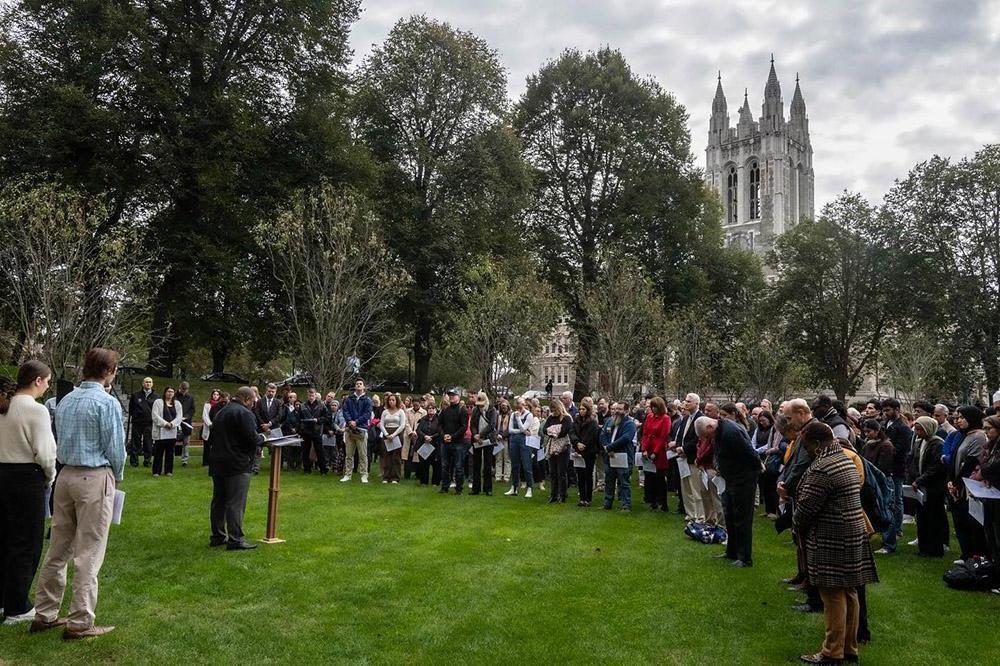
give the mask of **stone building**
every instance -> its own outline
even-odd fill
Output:
[[[572,343],[568,319],[563,316],[546,340],[542,348],[532,361],[531,368],[531,388],[538,389],[544,389],[549,378],[553,383],[553,393],[557,394],[567,390],[573,390],[575,379],[574,355],[571,350]]]
[[[731,127],[720,72],[711,115],[706,160],[705,179],[718,193],[723,206],[723,222],[726,244],[748,248],[764,256],[771,248],[775,238],[804,218],[814,215],[814,174],[806,108],[797,77],[788,120],[784,114],[783,99],[772,56],[770,70],[765,86],[761,117],[754,120],[746,90],[736,127]]]

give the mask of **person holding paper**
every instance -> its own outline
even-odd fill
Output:
[[[417,425],[417,436],[415,445],[418,451],[417,475],[420,485],[439,485],[441,481],[441,464],[440,460],[441,432],[437,408],[432,397],[426,403],[426,415],[420,419]],[[422,447],[431,447],[429,455],[421,455],[420,450],[428,451]]]
[[[407,420],[398,394],[387,393],[385,397],[385,406],[380,419],[378,427],[382,436],[382,449],[380,457],[380,467],[382,479],[382,483],[398,484],[404,435],[407,425]]]
[[[496,444],[501,448],[494,456],[495,478],[496,481],[509,481],[511,472],[511,463],[508,445],[511,409],[508,400],[502,398],[498,403],[498,428]]]
[[[359,378],[354,381],[354,392],[344,400],[343,409],[347,427],[345,434],[346,456],[344,474],[340,482],[350,482],[352,478],[356,455],[358,459],[358,468],[361,474],[361,483],[368,483],[368,474],[367,433],[373,413],[373,401],[365,394],[365,382]]]
[[[570,439],[573,451],[584,459],[584,467],[576,469],[579,498],[578,507],[591,507],[594,488],[594,482],[593,478],[595,462],[601,449],[600,442],[600,427],[595,416],[595,409],[591,397],[585,397],[579,405],[577,418],[573,421],[573,427],[570,433]]]
[[[570,435],[573,425],[573,419],[566,411],[563,401],[555,400],[550,403],[550,416],[546,419],[543,428],[547,436],[546,445],[546,454],[548,458],[551,477],[550,496],[548,503],[565,503],[567,494],[568,476],[568,465],[570,450]]]
[[[606,421],[601,431],[600,441],[603,449],[606,471],[603,509],[611,511],[617,484],[619,500],[621,504],[620,511],[625,512],[631,511],[631,465],[634,459],[633,443],[636,433],[635,423],[627,414],[628,406],[623,402],[614,402],[611,407],[611,415]],[[616,454],[623,455],[626,461],[624,467],[612,465],[611,457]]]
[[[440,493],[447,493],[450,485],[454,479],[456,496],[463,493],[465,451],[469,445],[464,440],[464,436],[469,426],[469,418],[464,407],[458,390],[453,388],[447,391],[448,407],[441,412],[439,419],[443,443],[442,466],[442,473]]]
[[[949,506],[961,551],[960,559],[964,561],[976,555],[986,555],[986,541],[985,532],[982,525],[969,515],[967,491],[963,479],[969,477],[975,470],[979,463],[979,458],[988,440],[982,428],[984,417],[982,410],[975,406],[960,406],[954,423],[961,434],[961,439],[952,455],[952,461],[948,468],[948,479]]]
[[[418,440],[417,433],[418,422],[427,415],[426,405],[433,404],[433,396],[426,395],[420,398],[413,399],[409,407],[405,408],[407,424],[404,440],[404,446],[401,454],[403,461],[403,480],[408,480],[415,472],[420,459],[417,452],[421,444]]]
[[[53,435],[51,419],[47,408],[36,401],[49,389],[51,370],[42,362],[30,359],[19,367],[15,382],[5,385],[5,380],[0,380],[0,535],[0,564],[0,607],[5,615],[4,625],[34,621],[35,613],[29,598],[29,590],[41,557],[44,533],[46,488],[50,488],[56,474],[56,443]]]
[[[257,544],[245,542],[242,526],[256,449],[265,442],[265,434],[258,432],[257,420],[252,412],[255,396],[249,387],[240,387],[228,406],[217,414],[213,427],[213,454],[208,469],[213,481],[213,494],[210,512],[211,532],[209,546],[214,547],[226,545],[227,550],[248,550],[256,548]]]
[[[941,460],[943,441],[937,434],[939,423],[931,416],[921,416],[916,419],[914,430],[917,437],[916,477],[912,483],[912,488],[925,494],[924,503],[918,503],[916,513],[918,554],[925,557],[942,557],[949,538],[949,527],[945,505],[947,471]]]
[[[982,482],[987,486],[996,488],[1000,487],[1000,416],[993,415],[984,419],[984,431],[988,438],[989,451],[981,456],[979,469],[971,477]],[[984,530],[986,535],[988,552],[993,563],[1000,562],[1000,500],[994,499],[984,499]]]
[[[511,461],[511,487],[504,495],[509,496],[516,496],[518,492],[522,475],[526,484],[526,497],[531,499],[533,483],[533,460],[535,448],[528,446],[527,438],[536,426],[533,414],[527,409],[525,399],[518,397],[515,403],[516,408],[510,418],[508,434],[509,438],[508,444]]]
[[[668,512],[666,477],[668,466],[667,454],[671,429],[671,420],[666,408],[666,404],[662,397],[656,396],[649,401],[649,412],[643,423],[641,438],[641,449],[644,457],[654,464],[656,472],[646,472],[645,477],[646,488],[649,495],[651,509]]]
[[[308,398],[306,402],[301,404],[299,408],[299,434],[303,441],[302,446],[302,466],[305,474],[311,474],[313,465],[310,454],[310,450],[315,452],[318,467],[321,475],[325,476],[328,472],[327,462],[322,443],[322,432],[328,427],[329,411],[325,403],[320,398],[318,391],[311,386],[307,393]]]
[[[281,400],[277,396],[277,386],[273,383],[267,383],[264,396],[258,400],[253,407],[259,431],[267,435],[272,431],[280,431],[284,422],[288,417],[288,410]],[[253,466],[253,473],[258,474],[260,470],[260,465],[262,458],[263,451],[260,447],[255,454]]]
[[[119,354],[109,349],[95,348],[87,352],[84,359],[81,384],[61,400],[56,411],[57,441],[57,461],[63,465],[55,486],[49,550],[36,582],[36,615],[29,631],[35,633],[64,626],[63,639],[91,638],[109,633],[115,627],[94,625],[98,591],[97,579],[104,559],[113,512],[115,491],[123,476],[126,454],[122,410],[119,401],[105,392],[105,387],[112,385],[117,371]],[[58,618],[66,583],[66,569],[71,558],[74,563],[73,598],[66,619]]]
[[[154,442],[154,459],[152,469],[152,477],[158,478],[162,470],[168,477],[172,477],[174,457],[175,453],[174,449],[178,440],[180,426],[183,420],[183,410],[181,406],[175,399],[175,390],[171,387],[166,387],[163,393],[163,397],[156,400],[153,405],[152,412],[152,435]]]
[[[492,495],[494,476],[494,459],[493,448],[495,444],[498,418],[497,411],[490,403],[486,392],[480,391],[477,395],[471,419],[471,430],[473,450],[473,462],[471,495],[478,495],[482,492],[488,496]]]
[[[673,449],[680,459],[690,466],[695,464],[697,456],[698,438],[694,425],[695,421],[703,415],[700,406],[700,396],[694,393],[688,393],[682,406],[686,414],[679,427],[679,435],[675,441]],[[702,499],[702,485],[699,475],[694,473],[680,479],[681,490],[687,522],[705,523],[705,509]]]

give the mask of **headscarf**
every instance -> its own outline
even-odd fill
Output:
[[[939,426],[936,420],[928,416],[921,416],[916,419],[916,424],[921,426],[927,436],[923,439],[929,440],[936,436]]]
[[[966,405],[958,408],[957,411],[961,414],[968,424],[968,430],[965,432],[982,429],[983,424],[983,420],[985,416],[984,411],[973,405]]]

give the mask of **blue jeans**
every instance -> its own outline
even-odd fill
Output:
[[[441,489],[447,491],[454,475],[456,485],[456,494],[461,494],[463,490],[465,459],[465,454],[468,444],[466,443],[449,443],[444,445],[443,458],[442,462]]]
[[[897,534],[902,527],[903,513],[903,497],[902,493],[903,481],[903,476],[894,474],[890,477],[893,484],[892,515],[892,522],[888,528],[883,532],[883,547],[889,551],[895,551],[897,542]]]
[[[524,436],[512,435],[509,444],[509,455],[511,463],[511,479],[512,487],[518,488],[523,474],[528,489],[533,488],[533,461],[535,454],[535,450],[527,446],[524,442]]]
[[[630,484],[631,474],[631,467],[623,469],[611,467],[610,462],[605,458],[605,490],[604,507],[609,508],[613,505],[616,483],[618,487],[618,498],[623,508],[631,508],[631,488]]]

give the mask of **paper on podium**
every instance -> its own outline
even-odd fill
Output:
[[[298,435],[292,435],[288,436],[284,436],[273,439],[265,439],[265,445],[272,447],[301,446],[303,440]]]
[[[628,461],[629,457],[628,453],[612,453],[610,456],[610,468],[627,469],[629,466]]]
[[[113,507],[112,524],[119,525],[121,521],[125,498],[125,492],[121,490],[116,489],[114,494]]]
[[[655,461],[648,459],[643,459],[642,462],[642,468],[644,472],[654,473],[658,470],[656,470]]]
[[[402,444],[399,437],[393,437],[390,441],[385,443],[385,447],[387,452],[392,452],[398,450],[402,448]]]
[[[528,435],[525,439],[525,443],[529,448],[538,449],[540,448],[540,440],[539,436],[535,435]]]
[[[429,443],[424,443],[417,451],[420,458],[426,460],[433,454],[434,450],[434,446]]]
[[[678,470],[680,478],[683,479],[689,477],[691,474],[690,466],[686,459],[678,458]]]
[[[586,462],[583,456],[575,452],[570,455],[574,468],[586,468]]]
[[[716,487],[719,495],[721,495],[725,492],[726,488],[726,483],[724,478],[720,475],[716,475],[712,480]]]
[[[964,478],[963,480],[968,491],[972,496],[981,499],[989,499],[1000,500],[1000,488],[986,486],[983,482],[977,481],[970,478]]]
[[[280,428],[278,429],[273,429],[265,433],[265,438],[268,440],[276,440],[285,438]]]
[[[921,504],[925,504],[926,495],[923,491],[914,489],[911,485],[904,485],[902,488],[904,498],[908,498],[917,501]]]
[[[973,496],[968,499],[968,514],[972,517],[981,525],[985,525],[984,508],[983,504]]]

